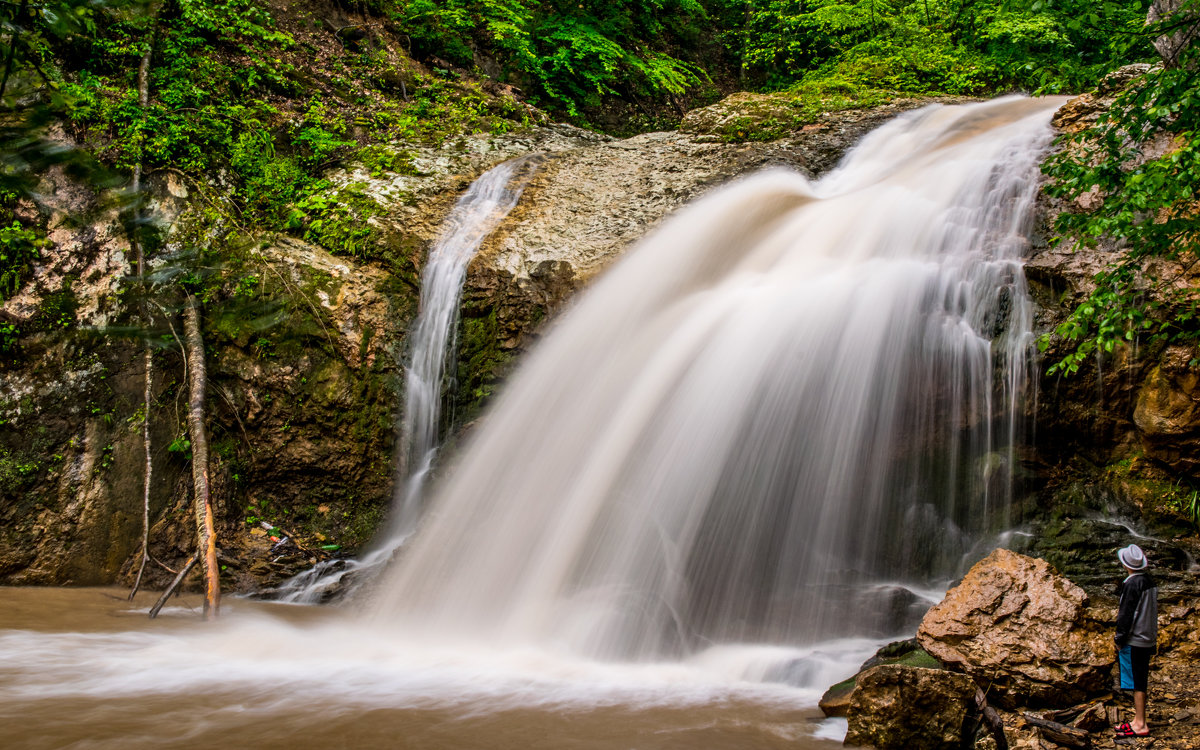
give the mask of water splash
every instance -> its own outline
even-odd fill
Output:
[[[602,657],[659,658],[701,650],[714,643],[809,643],[838,634],[904,630],[906,605],[887,581],[925,585],[950,577],[976,535],[1003,519],[1030,364],[1030,306],[1022,270],[1040,157],[1051,136],[1048,120],[1060,101],[1012,98],[978,105],[929,108],[901,117],[867,137],[832,174],[814,184],[784,171],[767,172],[710,195],[668,221],[580,299],[520,369],[438,492],[430,515],[380,594],[377,617],[423,632],[508,643],[540,642]]]

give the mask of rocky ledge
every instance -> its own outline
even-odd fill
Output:
[[[1084,590],[1059,574],[1047,562],[1001,549],[979,562],[923,619],[914,645],[894,644],[889,649],[909,652],[902,662],[863,666],[847,696],[837,700],[834,687],[821,706],[831,716],[846,708],[849,724],[846,744],[880,748],[1036,748],[1103,746],[1112,742],[1112,726],[1131,717],[1131,697],[1114,688],[1115,654],[1111,639],[1116,607],[1114,601],[1093,601]],[[1200,746],[1200,615],[1200,581],[1166,586],[1160,593],[1160,649],[1151,666],[1148,719],[1153,737],[1137,744],[1185,748]]]

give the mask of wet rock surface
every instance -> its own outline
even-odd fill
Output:
[[[850,706],[852,695],[857,686],[858,680],[864,673],[879,666],[890,665],[936,669],[942,668],[940,664],[921,648],[916,638],[891,643],[879,649],[875,654],[862,664],[854,676],[829,688],[823,695],[818,705],[826,716],[846,716]]]
[[[287,238],[252,247],[246,262],[254,271],[257,312],[271,322],[263,328],[214,304],[205,313],[210,393],[209,428],[214,457],[211,478],[219,528],[223,585],[237,592],[280,580],[332,552],[368,541],[389,499],[393,414],[396,402],[398,323],[416,300],[387,291],[388,277],[382,270]],[[127,575],[140,548],[144,456],[141,436],[143,365],[141,340],[95,330],[39,336],[25,341],[24,361],[0,369],[0,581],[10,584],[105,584]],[[189,502],[190,471],[178,407],[183,365],[175,348],[167,343],[155,348],[151,422],[155,468],[151,488],[151,556],[162,563],[147,567],[145,586],[164,587],[194,547],[195,525]],[[261,519],[298,530],[308,551],[253,536]]]
[[[1088,597],[1083,589],[1056,573],[1048,562],[998,549],[969,570],[961,583],[949,591],[943,601],[929,610],[919,628],[917,638],[925,650],[948,667],[961,671],[988,687],[989,700],[1005,707],[1019,704],[1061,706],[1075,704],[1102,690],[1114,658],[1110,633],[1104,631],[1088,609]]]
[[[844,743],[853,746],[870,746],[883,750],[899,750],[911,748],[947,749],[964,747],[966,734],[974,734],[974,726],[967,721],[972,709],[976,686],[969,677],[944,670],[896,665],[882,665],[870,669],[860,675],[857,686],[850,698],[848,717],[849,729]]]
[[[1140,455],[1152,459],[1176,474],[1194,476],[1200,464],[1200,410],[1193,363],[1200,352],[1193,346],[1165,344],[1151,339],[1136,342],[1082,364],[1078,372],[1069,376],[1042,374],[1035,417],[1038,425],[1038,450],[1043,461],[1063,464],[1078,455],[1099,466]],[[1095,289],[1095,275],[1120,258],[1123,249],[1103,241],[1094,247],[1082,248],[1069,241],[1053,244],[1055,217],[1064,212],[1092,212],[1100,206],[1099,196],[1087,194],[1070,203],[1042,194],[1037,202],[1037,224],[1025,271],[1036,306],[1035,333],[1050,332]],[[1135,85],[1152,66],[1142,64],[1123,67],[1106,78],[1097,91],[1069,100],[1056,114],[1052,124],[1062,133],[1077,133],[1091,126],[1123,90]],[[1147,275],[1165,281],[1145,286],[1147,302],[1162,303],[1170,292],[1196,288],[1199,270],[1189,263],[1162,259],[1150,262]],[[1166,136],[1150,141],[1135,162],[1157,158],[1175,148],[1172,139]],[[1068,352],[1066,343],[1053,337],[1042,355],[1042,372]]]

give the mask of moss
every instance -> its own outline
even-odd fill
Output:
[[[485,315],[462,317],[459,328],[459,353],[457,365],[457,391],[453,396],[459,425],[475,419],[493,393],[502,372],[515,355],[501,348],[501,333],[495,309],[488,309]]]
[[[896,97],[896,93],[873,89],[830,86],[824,83],[802,83],[786,92],[742,98],[729,106],[743,110],[744,114],[720,122],[709,131],[726,143],[759,142],[776,140],[790,135],[804,127],[818,122],[829,113],[854,109],[863,109],[880,105]]]
[[[307,240],[319,245],[332,253],[364,258],[376,258],[381,255],[379,233],[370,220],[384,213],[384,209],[366,193],[362,185],[351,185],[335,190],[330,189],[329,184],[322,181],[313,191],[297,202],[288,217],[287,227]]]
[[[1134,456],[1115,462],[1104,469],[1104,479],[1118,491],[1126,495],[1137,505],[1148,528],[1158,535],[1172,537],[1200,530],[1200,490],[1179,478],[1174,478],[1151,461],[1141,456]]]
[[[44,458],[34,453],[16,451],[0,448],[0,496],[7,497],[14,497],[35,484],[43,473]]]
[[[358,357],[360,362],[365,362],[370,349],[370,345],[375,335],[375,327],[366,324],[363,329],[359,344]]]

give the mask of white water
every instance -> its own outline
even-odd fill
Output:
[[[418,313],[410,334],[410,350],[397,457],[397,470],[390,530],[383,543],[360,558],[327,560],[287,580],[268,593],[271,599],[289,603],[320,603],[328,597],[338,597],[391,560],[394,553],[413,530],[421,515],[425,485],[434,465],[441,439],[443,394],[447,378],[447,368],[454,367],[457,347],[455,336],[464,279],[469,264],[484,242],[516,205],[543,158],[539,153],[511,159],[487,171],[461,196],[443,224],[439,237],[430,251],[423,271]]]
[[[259,748],[350,747],[819,747],[845,730],[793,714],[852,672],[891,632],[903,630],[991,525],[1001,526],[1031,336],[1021,263],[1039,153],[1048,141],[1052,102],[1009,100],[965,107],[936,107],[906,116],[870,136],[837,171],[814,185],[785,171],[758,175],[709,196],[670,221],[603,279],[565,316],[513,380],[433,499],[432,510],[372,600],[307,621],[240,612],[216,626],[149,625],[140,609],[127,617],[59,606],[76,624],[44,626],[45,614],[21,599],[28,591],[0,589],[0,745],[17,748],[180,747],[206,742]],[[37,628],[118,632],[37,632]]]
[[[461,196],[443,225],[439,238],[430,251],[422,277],[419,311],[410,336],[410,360],[407,369],[404,411],[401,429],[400,477],[394,509],[393,529],[400,533],[408,533],[419,518],[424,484],[433,465],[440,439],[444,378],[448,366],[453,367],[457,346],[453,339],[467,266],[483,242],[515,206],[542,158],[536,154],[510,160],[486,172]]]
[[[1012,99],[962,107],[934,107],[901,117],[870,135],[835,172],[814,184],[784,170],[761,174],[707,196],[669,221],[592,288],[527,359],[436,495],[430,513],[389,580],[381,586],[377,618],[420,632],[505,644],[551,644],[577,653],[608,658],[670,659],[723,643],[806,644],[847,632],[877,637],[911,628],[919,603],[887,582],[931,587],[952,577],[979,533],[1003,524],[1031,344],[1030,309],[1021,267],[1041,154],[1050,139],[1049,115],[1060,102]]]

